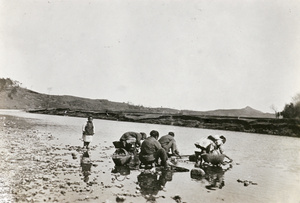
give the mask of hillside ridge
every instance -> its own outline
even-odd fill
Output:
[[[51,95],[40,93],[15,85],[9,84],[11,85],[1,86],[0,89],[0,109],[21,109],[25,110],[36,109],[64,108],[75,110],[98,111],[121,111],[130,112],[153,113],[192,115],[222,116],[235,117],[243,116],[244,117],[273,118],[274,118],[274,115],[269,113],[264,113],[260,111],[254,109],[249,106],[241,109],[220,109],[208,111],[182,110],[167,108],[160,107],[160,108],[149,107],[145,107],[140,105],[133,105],[128,103],[122,102],[118,102],[110,101],[106,99],[91,99],[68,95]]]

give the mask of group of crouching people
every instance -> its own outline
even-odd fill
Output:
[[[155,130],[152,130],[148,138],[145,133],[129,132],[124,133],[119,140],[123,143],[123,147],[128,151],[135,154],[139,151],[139,158],[143,166],[144,165],[151,165],[160,163],[161,166],[168,168],[169,166],[167,162],[169,156],[176,155],[174,156],[179,156],[179,152],[177,148],[176,143],[173,132],[169,132],[168,134],[163,136],[159,139],[159,132]],[[141,143],[142,139],[144,141]]]
[[[126,132],[121,136],[120,141],[125,149],[129,152],[136,154],[139,152],[139,158],[141,162],[141,165],[157,165],[158,163],[165,168],[170,168],[168,158],[172,156],[181,157],[176,144],[174,132],[170,132],[159,139],[159,132],[155,130],[152,130],[148,138],[145,133],[141,132],[140,133],[134,132]],[[211,135],[206,138],[200,140],[200,141],[195,143],[195,146],[200,150],[195,152],[196,163],[195,166],[201,166],[203,162],[208,161],[204,157],[208,154],[223,154],[222,145],[226,142],[226,138],[223,136],[214,135],[216,136]],[[224,154],[224,156],[228,158],[231,161],[229,157]]]

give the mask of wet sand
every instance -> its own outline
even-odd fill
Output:
[[[155,126],[144,125],[136,125],[131,123],[111,122],[95,120],[99,136],[95,138],[91,144],[88,158],[82,147],[78,134],[80,130],[81,119],[67,117],[43,116],[39,115],[29,118],[0,115],[0,155],[1,161],[0,168],[1,172],[0,181],[0,201],[5,202],[152,202],[261,202],[296,202],[299,198],[299,160],[296,152],[299,145],[298,139],[273,136],[261,136],[245,134],[246,142],[242,142],[239,134],[230,133],[227,145],[228,152],[234,160],[233,168],[227,168],[225,176],[225,170],[215,171],[207,169],[207,177],[203,178],[194,177],[188,172],[181,172],[159,171],[155,174],[145,173],[141,170],[130,170],[124,167],[115,168],[111,156],[115,150],[112,143],[119,135],[127,129],[151,129]],[[282,143],[280,153],[264,154],[253,156],[254,153],[265,147],[272,149],[277,149],[277,143]],[[202,131],[188,128],[175,128],[178,134],[189,134],[194,135],[188,139],[197,139],[196,135]],[[194,168],[193,163],[180,159],[179,164],[190,169]],[[169,130],[169,126],[156,126],[160,131]],[[185,143],[186,137],[177,136],[179,143]],[[184,149],[182,144],[181,150],[186,153],[193,152],[193,148]],[[189,140],[187,147],[195,140]],[[203,135],[208,133],[207,130],[203,130]],[[295,156],[284,156],[284,154],[291,155]]]
[[[111,153],[114,147],[102,147],[97,145],[91,146],[88,152],[90,156],[96,148],[101,148],[101,152],[96,160],[86,157],[86,151],[80,146],[63,146],[57,143],[58,138],[49,132],[37,127],[34,120],[9,116],[1,116],[0,121],[0,134],[1,138],[0,147],[0,156],[2,161],[0,167],[1,172],[0,183],[0,196],[1,202],[125,202],[145,202],[145,198],[151,200],[155,201],[159,199],[169,202],[180,202],[180,196],[171,196],[169,197],[156,195],[158,191],[163,189],[163,187],[157,189],[154,187],[148,194],[142,194],[141,188],[138,183],[132,180],[137,178],[131,178],[126,168],[115,168],[112,170],[107,164],[112,164]],[[146,182],[149,181],[149,174],[140,174],[139,179],[146,178]]]

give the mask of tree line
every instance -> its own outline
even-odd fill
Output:
[[[300,118],[300,93],[299,93],[294,97],[293,98],[293,102],[290,103],[285,105],[285,106],[282,112],[280,112],[280,115],[284,118]]]
[[[3,89],[17,87],[21,86],[21,83],[17,81],[13,80],[12,80],[9,78],[0,78],[0,91],[5,90]]]
[[[8,91],[9,91],[8,96],[11,99],[13,99],[13,94],[14,96],[17,92],[17,88],[21,86],[21,83],[17,81],[13,80],[12,80],[9,78],[0,78],[0,92],[5,90]]]

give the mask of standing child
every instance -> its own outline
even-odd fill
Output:
[[[89,115],[87,123],[84,125],[82,130],[83,132],[83,139],[84,145],[83,147],[88,149],[88,147],[93,138],[94,132],[95,132],[95,128],[93,124],[93,118],[94,117],[90,116]]]

